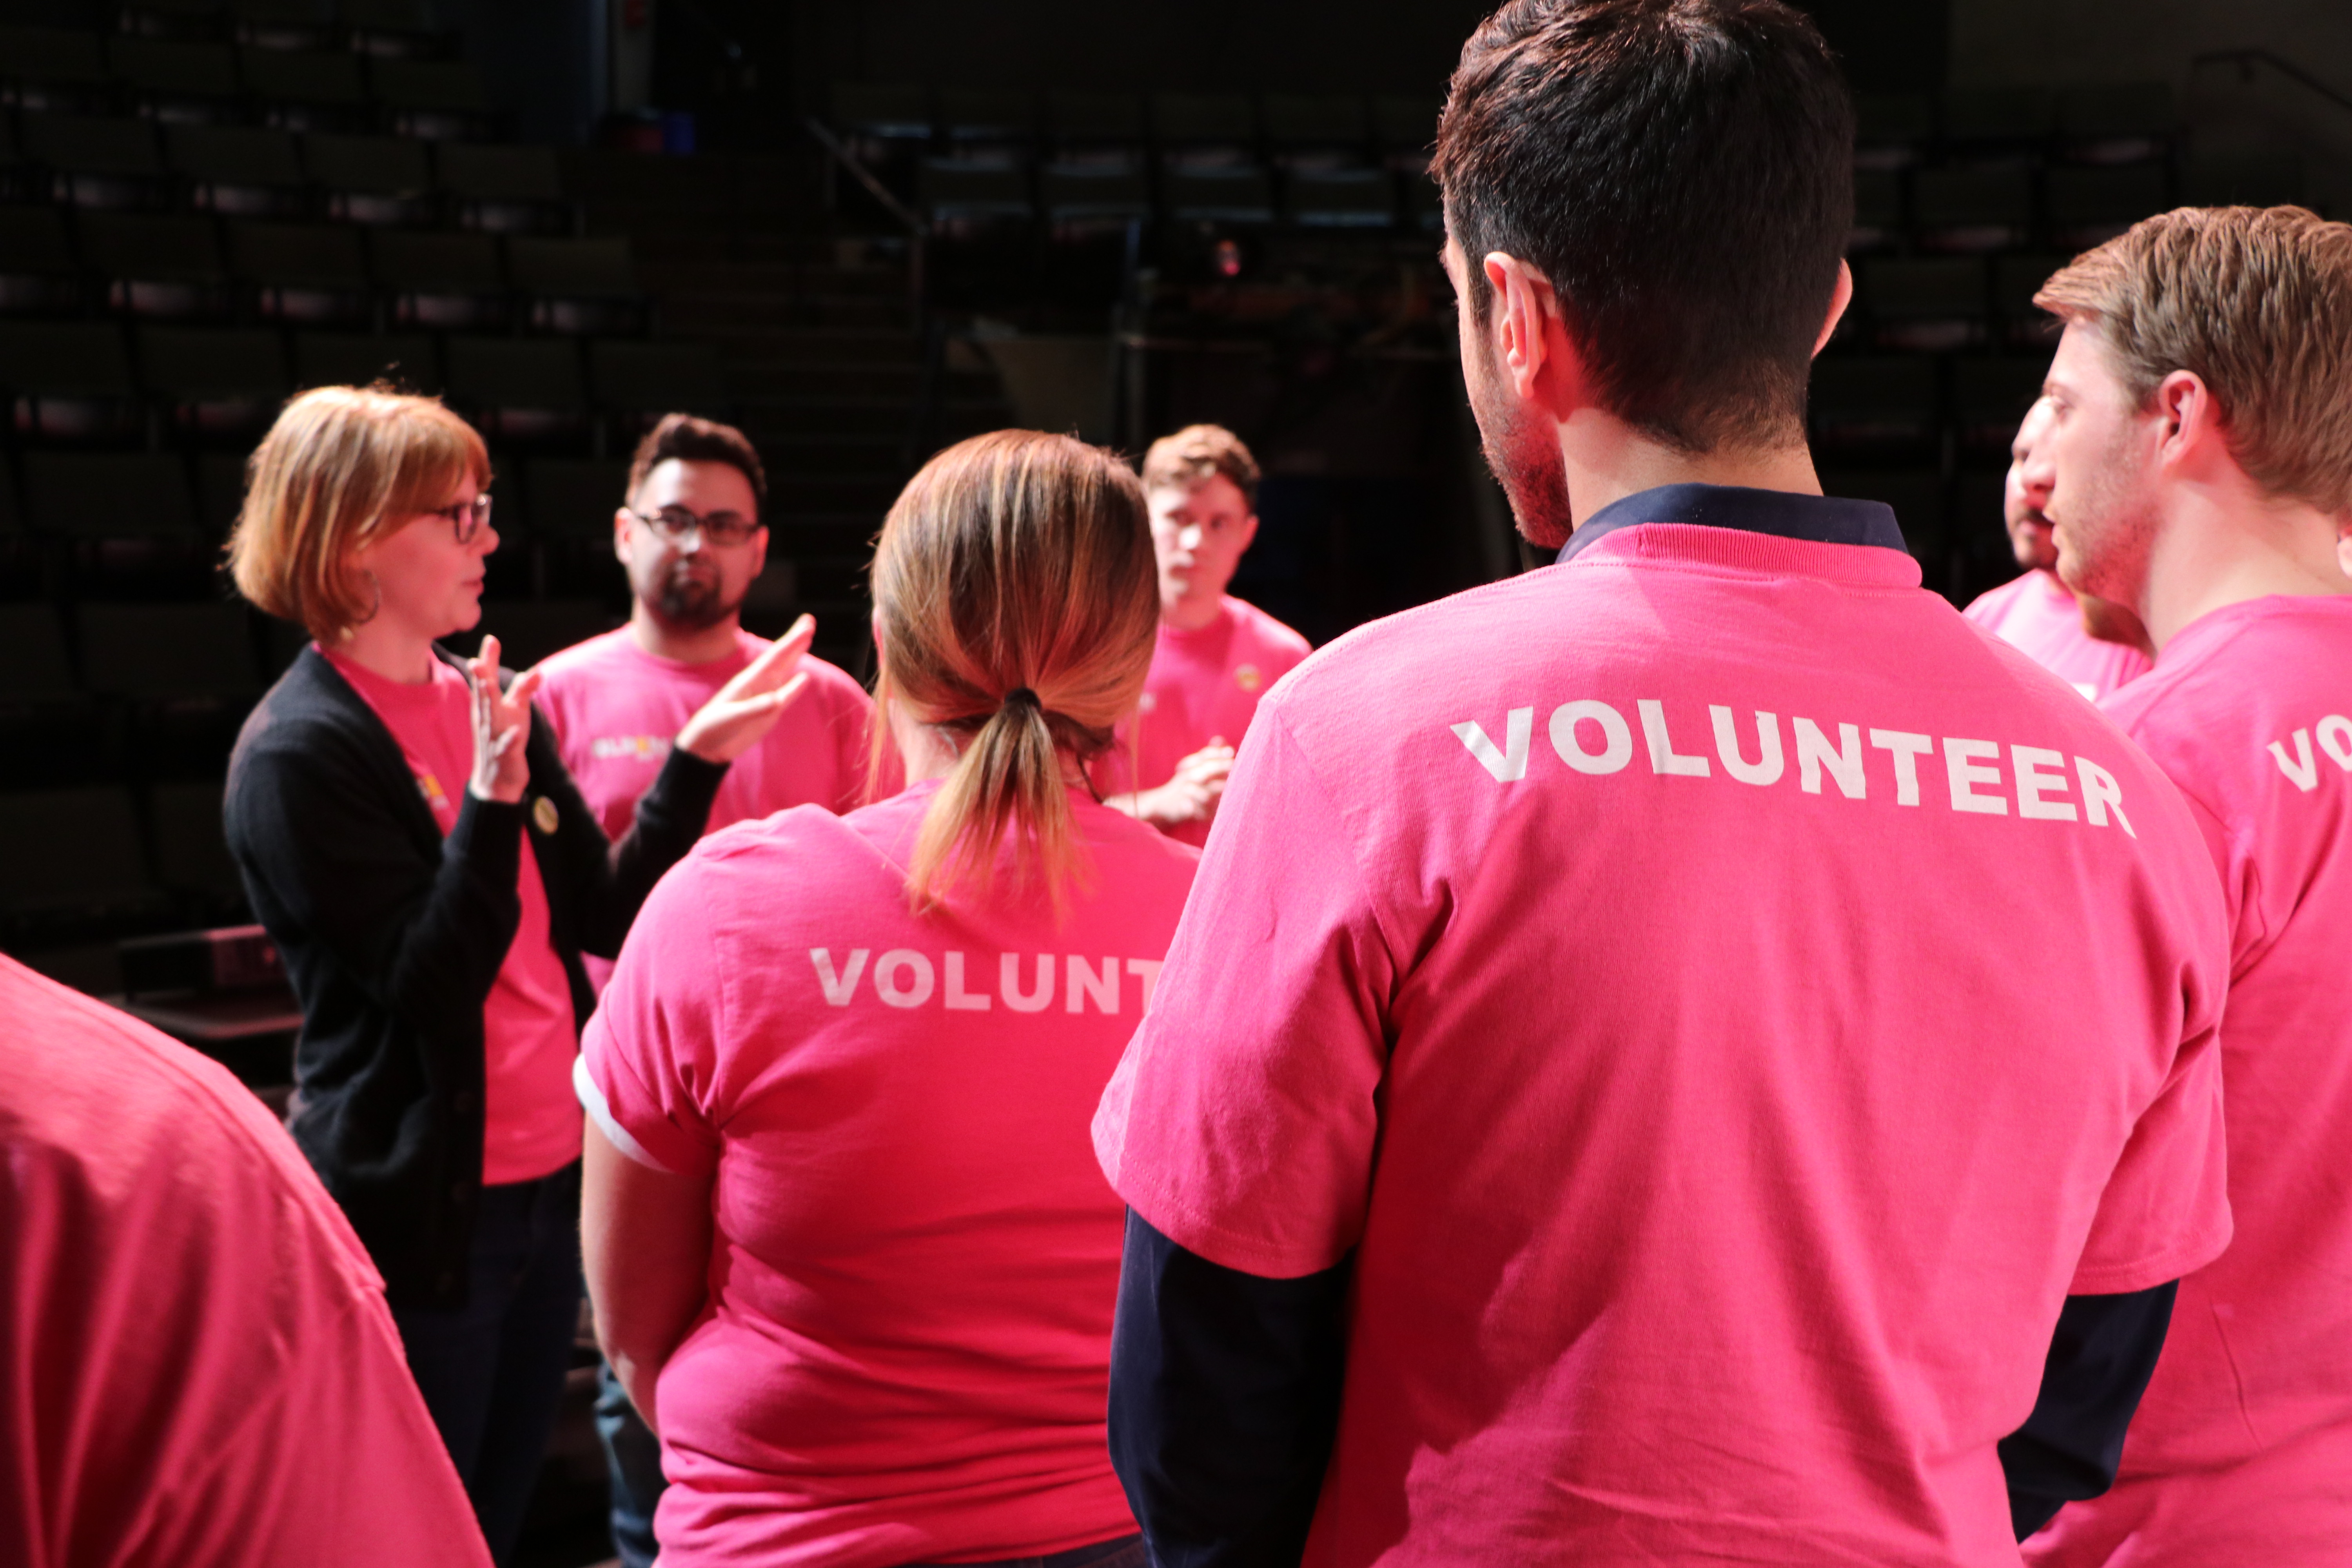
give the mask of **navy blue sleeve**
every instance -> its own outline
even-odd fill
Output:
[[[2008,1485],[2015,1535],[2021,1541],[2047,1524],[2066,1501],[2099,1497],[2112,1486],[2117,1472],[2127,1426],[2150,1381],[2168,1328],[2178,1282],[2169,1282],[2143,1291],[2115,1295],[2086,1295],[2067,1297],[2052,1342],[2037,1402],[2026,1423],[1997,1446]]]
[[[1270,1279],[1221,1267],[1181,1248],[1129,1211],[1112,1348],[1108,1420],[1110,1456],[1158,1568],[1247,1568],[1299,1563],[1332,1447],[1344,1361],[1344,1312],[1350,1260],[1302,1279]]]

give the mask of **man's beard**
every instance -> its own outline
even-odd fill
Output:
[[[739,610],[740,600],[730,604],[721,599],[721,581],[715,575],[705,577],[675,572],[664,580],[657,594],[652,597],[648,606],[664,625],[682,631],[706,630]]]
[[[1531,415],[1524,406],[1503,396],[1492,386],[1490,371],[1482,366],[1469,372],[1467,385],[1486,460],[1506,496],[1519,532],[1539,548],[1556,550],[1565,545],[1574,529],[1563,462],[1551,421]]]
[[[2057,553],[2056,571],[2062,582],[2076,594],[2104,599],[2136,611],[2146,574],[2154,525],[2138,464],[2141,456],[2126,435],[2119,437],[2079,473],[2080,482],[2067,498],[2053,536]]]

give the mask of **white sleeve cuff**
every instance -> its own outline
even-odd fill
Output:
[[[614,1146],[631,1160],[651,1169],[672,1174],[668,1168],[654,1157],[614,1117],[606,1098],[589,1072],[583,1056],[575,1057],[572,1077],[576,1093],[589,1118]]]

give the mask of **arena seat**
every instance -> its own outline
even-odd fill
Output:
[[[1931,99],[1921,93],[1865,92],[1856,96],[1856,169],[1883,172],[1906,169],[1926,160],[1935,139],[1935,110]]]
[[[257,310],[265,318],[293,326],[368,325],[373,320],[373,303],[359,233],[347,226],[232,220],[226,227],[232,275],[254,287]]]
[[[0,384],[11,396],[13,426],[19,440],[47,444],[109,444],[135,438],[141,432],[140,412],[121,329],[110,323],[56,321],[0,321]]]
[[[1150,184],[1139,169],[1087,164],[1050,164],[1038,172],[1039,206],[1048,225],[1059,235],[1066,236],[1083,228],[1123,227],[1127,223],[1149,218],[1151,213]]]
[[[1989,310],[1985,263],[1978,257],[1945,258],[1873,258],[1861,263],[1859,302],[1868,314],[1873,342],[1880,348],[1912,353],[1945,353],[1980,345],[1987,341]]]
[[[326,216],[360,225],[415,226],[429,224],[436,216],[437,204],[425,147],[419,142],[396,136],[355,136],[317,133],[303,137],[300,148],[307,174],[323,191]]]
[[[326,385],[367,385],[382,378],[407,390],[437,394],[445,384],[434,339],[422,333],[383,334],[297,332],[292,337],[295,384],[299,388]]]
[[[2169,174],[2162,163],[2141,163],[2053,167],[2045,175],[2045,195],[2052,239],[2062,250],[2087,250],[2124,232],[2139,220],[2168,210],[2172,206]]]
[[[81,259],[106,279],[105,299],[114,312],[135,319],[182,321],[218,321],[229,319],[236,303],[226,270],[214,219],[199,215],[86,212],[78,214],[75,226]]]
[[[62,623],[56,607],[45,603],[0,603],[0,707],[71,700],[77,697]]]
[[[223,786],[220,781],[194,781],[155,784],[146,794],[156,881],[168,891],[209,907],[214,919],[243,907],[243,882],[226,844],[223,822]]]
[[[29,451],[21,458],[29,521],[36,530],[56,536],[81,541],[147,539],[194,542],[198,534],[184,464],[173,455],[152,453],[109,455]]]
[[[565,191],[561,166],[552,147],[478,145],[453,142],[436,145],[434,160],[439,184],[452,201],[456,220],[467,228],[499,234],[551,234],[567,232],[573,226],[576,215]]]
[[[250,447],[267,430],[291,388],[282,338],[273,330],[147,327],[138,332],[138,357],[143,384],[171,428],[188,439],[212,444],[232,443]]]
[[[2294,153],[2193,153],[2185,167],[2181,197],[2185,205],[2308,205],[2310,195],[2301,157]]]
[[[2055,104],[2051,91],[2039,86],[1951,89],[1943,95],[1938,112],[1938,138],[1948,159],[1971,163],[2028,159],[2045,150],[2055,129]]]
[[[194,461],[196,514],[200,531],[207,540],[225,540],[235,523],[243,498],[247,453],[241,451],[208,451],[197,453]]]
[[[452,39],[416,0],[341,0],[338,10],[349,47],[358,54],[384,58],[430,58],[450,54]]]
[[[492,440],[539,446],[577,441],[587,432],[587,399],[577,343],[562,339],[518,340],[453,335],[446,343],[446,384],[449,395]]]
[[[2163,82],[2130,83],[2092,83],[2060,89],[2057,95],[2057,134],[2060,155],[2075,163],[2113,165],[2165,160],[2179,132],[2179,112],[2170,85]]]
[[[1946,253],[1986,253],[2011,248],[2025,243],[2033,225],[2032,171],[2021,164],[1919,169],[1912,174],[1912,216],[1914,238],[1924,250]]]
[[[1846,248],[1850,256],[1894,249],[1904,240],[1906,230],[1902,174],[1892,170],[1858,170],[1855,175],[1855,216]]]
[[[1234,167],[1171,168],[1162,174],[1161,195],[1167,216],[1175,222],[1264,226],[1273,223],[1275,216],[1271,182],[1265,169],[1238,165]]]
[[[78,312],[83,293],[63,213],[55,207],[0,205],[0,316],[70,316]]]
[[[1067,167],[1107,166],[1139,171],[1149,136],[1144,100],[1139,94],[1080,90],[1056,90],[1046,96],[1046,127],[1055,160]]]
[[[488,135],[496,120],[472,62],[378,57],[371,59],[369,76],[374,97],[386,111],[389,130],[426,141],[451,141]]]
[[[10,845],[10,853],[0,857],[0,929],[14,934],[43,931],[53,936],[62,930],[167,913],[168,902],[149,880],[143,863],[137,816],[131,792],[121,785],[0,794],[0,841]]]
[[[1433,145],[1441,101],[1413,96],[1388,94],[1375,96],[1371,103],[1371,126],[1375,144],[1391,168],[1419,174],[1425,171]]]
[[[1164,158],[1180,167],[1254,160],[1259,141],[1257,118],[1251,100],[1245,94],[1160,92],[1150,98],[1152,132]]]
[[[620,435],[630,444],[664,412],[681,411],[722,419],[730,413],[716,352],[706,343],[650,342],[625,339],[592,341],[588,345],[588,382],[592,403],[598,410],[624,417]]]
[[[365,130],[371,118],[359,58],[345,52],[260,47],[248,44],[238,50],[238,72],[249,93],[257,100],[265,122],[282,130],[304,132],[335,132]]]
[[[2063,255],[2026,255],[1998,257],[1993,261],[1993,305],[2002,340],[2012,346],[2047,348],[2053,345],[2061,329],[2055,319],[2032,303],[2032,297],[2049,279],[2071,258]]]
[[[228,123],[240,117],[243,109],[233,51],[226,44],[133,36],[118,36],[110,41],[107,53],[112,76],[129,88],[142,116],[168,123]]]
[[[261,687],[254,662],[248,616],[240,605],[223,604],[89,604],[80,605],[79,643],[84,687],[95,693],[151,701],[187,699],[250,699]]]
[[[391,319],[402,327],[436,331],[488,331],[503,328],[510,318],[510,305],[497,240],[487,233],[381,230],[369,235],[371,276],[391,302]]]
[[[224,125],[170,125],[164,129],[164,153],[167,165],[188,183],[191,204],[200,210],[230,216],[268,218],[297,216],[307,210],[310,197],[292,134],[264,127]]]
[[[1033,95],[1016,90],[974,88],[942,88],[936,96],[936,124],[940,136],[960,156],[990,155],[1009,159],[1026,159],[1037,137],[1037,104]]]
[[[52,113],[28,114],[20,117],[19,131],[24,158],[47,171],[50,198],[77,206],[118,209],[156,208],[167,204],[170,186],[152,123],[131,117]]]
[[[514,236],[505,240],[510,281],[528,298],[528,323],[533,331],[565,335],[618,335],[644,330],[646,306],[626,237],[562,238]]]
[[[2006,465],[2015,431],[2040,394],[2050,363],[2044,355],[2016,358],[1962,357],[1954,363],[1952,412],[1961,454],[1966,458]]]
[[[947,227],[961,227],[998,221],[1025,222],[1035,214],[1024,169],[996,163],[976,163],[946,159],[926,159],[920,164],[917,188],[918,207],[936,225]]]
[[[1940,429],[1937,363],[1927,357],[1879,358],[1823,358],[1813,366],[1809,400],[1813,438],[1825,461],[1840,464],[1864,462],[1931,461],[1936,457]]]
[[[528,460],[523,468],[521,490],[531,534],[541,542],[583,543],[609,561],[614,514],[625,497],[628,463],[617,460],[540,458]]]
[[[1260,115],[1267,148],[1277,163],[1295,169],[1325,169],[1349,167],[1365,163],[1371,147],[1370,127],[1365,100],[1351,95],[1267,93],[1260,100]]]
[[[1285,181],[1286,210],[1290,222],[1306,228],[1381,229],[1394,226],[1397,203],[1393,177],[1385,168],[1355,168],[1329,170],[1300,170],[1291,173]]]
[[[99,36],[95,31],[38,26],[0,25],[0,80],[8,84],[10,100],[22,109],[47,110],[77,110],[102,101],[111,82]]]
[[[332,32],[320,6],[309,0],[229,0],[226,9],[234,37],[239,44],[270,52],[322,51],[332,42]]]

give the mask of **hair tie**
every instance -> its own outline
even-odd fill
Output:
[[[1024,705],[1042,710],[1043,704],[1037,694],[1030,688],[1024,686],[1015,688],[1006,693],[1002,701],[1002,707],[1008,709],[1020,705]]]

